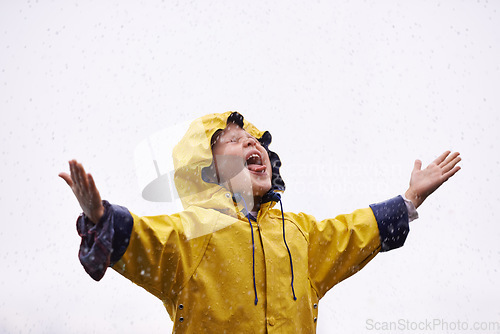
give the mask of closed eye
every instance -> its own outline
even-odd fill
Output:
[[[227,142],[232,143],[237,143],[244,139],[251,139],[257,143],[260,144],[260,142],[254,137],[250,135],[248,136],[232,137],[227,140]]]

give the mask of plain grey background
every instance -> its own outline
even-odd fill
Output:
[[[0,1],[0,141],[1,145],[0,208],[3,218],[0,234],[0,333],[120,333],[171,332],[171,322],[160,301],[110,270],[99,284],[86,275],[77,258],[79,239],[74,226],[80,209],[69,188],[56,174],[67,169],[67,160],[77,158],[94,176],[102,197],[142,215],[174,213],[172,204],[153,204],[141,199],[133,153],[138,144],[152,134],[208,113],[236,110],[261,129],[269,130],[274,138],[272,146],[283,160],[282,175],[288,187],[283,197],[285,211],[306,212],[323,219],[404,193],[415,159],[420,158],[425,166],[446,149],[459,151],[463,157],[462,170],[423,204],[404,247],[378,256],[359,273],[333,288],[321,302],[317,333],[371,333],[366,323],[406,320],[416,323],[436,319],[448,322],[500,321],[499,291],[500,265],[499,195],[500,19],[498,1],[136,1],[32,1]]]

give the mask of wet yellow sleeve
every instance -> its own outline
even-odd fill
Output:
[[[304,228],[308,239],[308,259],[309,277],[313,286],[320,298],[331,288],[336,284],[357,272],[367,264],[380,250],[380,240],[378,227],[373,211],[369,208],[357,210],[350,214],[340,215],[332,219],[317,221],[313,216],[301,213],[295,217]]]
[[[201,258],[203,249],[208,241],[208,235],[188,240],[185,234],[183,221],[192,221],[198,219],[197,215],[192,212],[183,212],[176,214],[151,217],[140,217],[132,214],[134,222],[129,244],[126,251],[120,260],[114,265],[113,269],[156,296],[164,302],[167,308],[169,304],[173,305],[177,294],[193,273]]]

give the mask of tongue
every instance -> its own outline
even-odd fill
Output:
[[[266,168],[266,166],[264,165],[251,164],[247,166],[248,169],[255,172],[261,172],[265,170]]]

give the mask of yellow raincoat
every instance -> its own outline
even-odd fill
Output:
[[[211,165],[212,159],[210,140],[215,131],[224,127],[231,112],[205,116],[195,121],[173,152],[176,188],[186,210],[175,214],[151,217],[139,217],[132,214],[133,226],[126,250],[113,269],[161,299],[174,323],[174,333],[315,333],[318,312],[318,302],[331,287],[361,269],[381,248],[381,241],[377,219],[372,208],[362,209],[318,222],[311,214],[282,212],[273,200],[262,204],[256,221],[250,221],[254,236],[255,254],[253,263],[252,240],[249,220],[243,213],[243,208],[224,187],[203,180],[203,169]],[[265,134],[246,121],[243,128],[257,139]],[[389,229],[401,230],[401,224],[388,221]],[[407,219],[404,209],[399,211],[394,219]],[[387,205],[379,204],[379,211],[388,210]],[[283,223],[290,255],[284,242]],[[254,276],[258,302],[254,293]],[[390,235],[392,241],[401,237]],[[401,208],[400,198],[395,206]],[[291,279],[293,274],[294,279],[292,292]],[[399,233],[406,235],[407,230]]]

